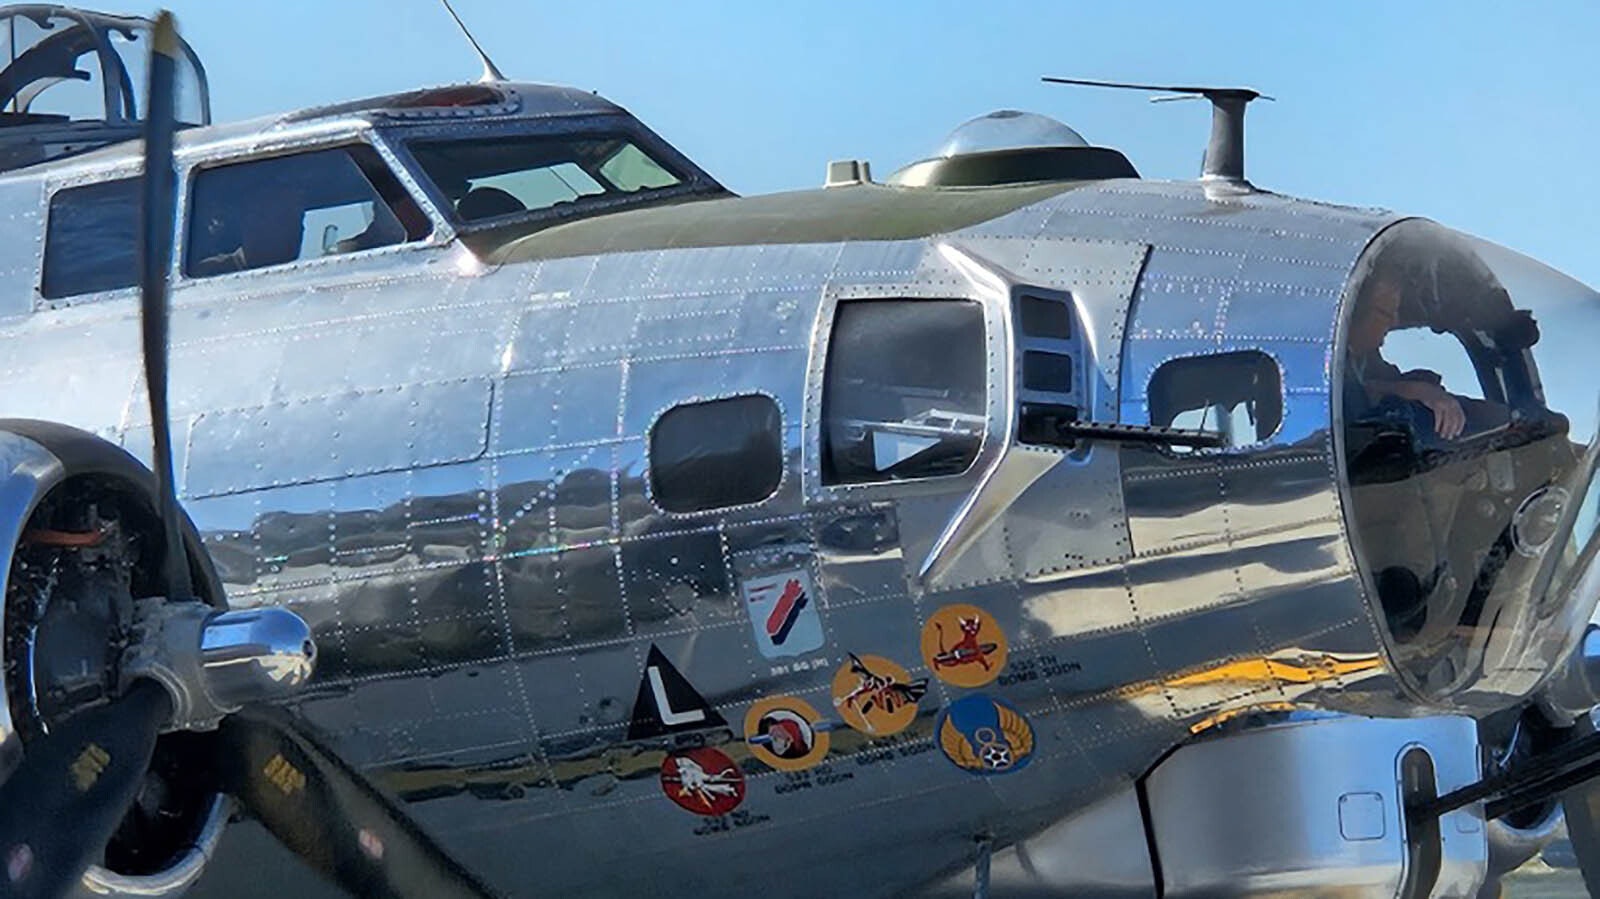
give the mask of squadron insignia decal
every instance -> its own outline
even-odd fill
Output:
[[[1005,701],[982,694],[975,694],[958,699],[942,712],[936,729],[941,750],[958,767],[983,775],[1004,774],[1019,770],[1028,764],[1034,753],[1034,732],[1024,715]]]
[[[849,727],[874,736],[890,736],[903,730],[915,720],[918,702],[926,692],[928,680],[923,678],[912,681],[905,669],[888,659],[874,655],[858,656],[851,653],[848,662],[837,671],[832,683],[833,703]]]
[[[778,696],[760,700],[751,707],[745,718],[745,735],[754,756],[775,769],[783,771],[800,771],[813,767],[824,759],[830,748],[830,731],[834,722],[824,721],[811,705],[798,697]]]
[[[750,618],[758,649],[765,658],[775,658],[805,654],[821,648],[824,641],[821,620],[816,607],[815,591],[808,571],[804,567],[771,575],[746,579],[741,584],[741,594]]]
[[[679,732],[725,727],[727,722],[687,681],[656,646],[652,645],[647,658],[646,669],[638,691],[627,736],[628,741],[649,739]]]
[[[729,756],[715,748],[702,747],[670,754],[663,762],[660,775],[662,789],[673,802],[685,810],[704,816],[716,816],[730,813],[742,803],[746,790],[744,774]]]
[[[925,664],[940,679],[957,686],[970,688],[986,685],[997,678],[1006,665],[1008,649],[1004,635],[995,619],[987,612],[973,605],[957,604],[940,608],[923,627],[921,638],[921,651]]]

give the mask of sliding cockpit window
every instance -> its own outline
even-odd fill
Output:
[[[563,136],[541,135],[465,140],[429,140],[410,143],[407,149],[447,202],[456,219],[466,224],[518,216],[571,204],[579,206],[591,198],[606,199],[640,196],[682,184],[686,179],[624,136]]]
[[[193,178],[184,273],[191,277],[206,277],[389,246],[424,239],[431,231],[431,224],[373,148],[361,143],[200,168]]]

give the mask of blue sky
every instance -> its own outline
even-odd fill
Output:
[[[1252,108],[1248,138],[1248,173],[1259,186],[1286,193],[1424,215],[1529,253],[1593,285],[1600,285],[1600,76],[1600,5],[1591,0],[1313,3],[1309,2],[1083,3],[1060,0],[880,0],[876,3],[652,2],[529,0],[455,0],[458,9],[508,77],[593,88],[624,105],[736,191],[756,193],[818,185],[829,158],[868,158],[879,177],[927,153],[960,121],[999,108],[1021,108],[1059,117],[1096,143],[1122,148],[1147,177],[1186,178],[1196,175],[1210,120],[1205,103],[1149,105],[1140,94],[1043,85],[1039,75],[1253,86],[1279,99]],[[229,119],[477,76],[477,63],[436,0],[172,0],[170,5],[209,69],[216,117]],[[148,14],[153,8],[112,1],[105,10]]]

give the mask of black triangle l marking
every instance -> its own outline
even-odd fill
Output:
[[[689,683],[656,646],[652,644],[638,691],[627,736],[628,741],[649,739],[675,733],[726,727],[726,721]]]

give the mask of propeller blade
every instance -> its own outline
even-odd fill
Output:
[[[59,897],[75,890],[86,867],[99,859],[141,789],[161,730],[174,714],[173,699],[164,687],[151,680],[138,680],[117,700],[81,712],[60,722],[48,734],[26,745],[24,759],[0,790],[0,894],[22,897]],[[141,335],[154,438],[153,466],[158,482],[158,502],[165,534],[163,560],[167,597],[187,600],[193,593],[176,504],[167,398],[168,316],[167,276],[171,265],[176,204],[173,141],[176,124],[176,76],[180,46],[173,17],[164,10],[157,15],[151,33],[141,226]]]
[[[148,387],[154,445],[152,465],[158,480],[160,510],[165,534],[164,566],[166,597],[184,600],[194,595],[187,558],[181,539],[173,468],[168,400],[169,322],[167,277],[172,263],[176,199],[173,142],[176,125],[176,77],[180,48],[174,17],[167,11],[159,12],[152,30],[145,142],[141,240],[141,315],[144,367]]]
[[[250,707],[223,720],[220,729],[223,785],[284,845],[330,881],[353,896],[456,899],[484,899],[495,894],[446,853],[387,797],[343,760],[302,730],[292,728],[288,714],[277,708]]]
[[[1600,779],[1591,779],[1576,784],[1560,794],[1560,800],[1572,851],[1577,861],[1587,891],[1590,896],[1600,896]],[[1586,716],[1580,719],[1575,731],[1592,737],[1597,732],[1593,717]]]
[[[1600,781],[1590,781],[1573,788],[1562,795],[1561,803],[1573,852],[1577,860],[1589,896],[1600,896]]]
[[[88,866],[98,861],[141,788],[161,728],[173,711],[167,690],[152,681],[140,680],[119,700],[80,713],[58,724],[49,735],[28,744],[24,761],[0,790],[0,895],[25,899],[68,896]]]

